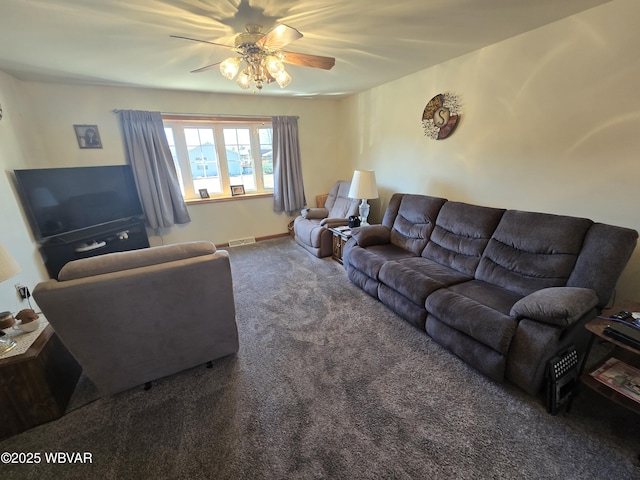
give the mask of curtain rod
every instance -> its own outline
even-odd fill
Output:
[[[255,115],[233,114],[219,114],[197,113],[168,112],[161,112],[162,115],[187,116],[193,117],[194,116],[206,117],[229,118],[271,118],[273,115]],[[113,113],[118,113],[124,110],[122,109],[113,109]],[[299,116],[295,116],[296,120],[300,118]]]

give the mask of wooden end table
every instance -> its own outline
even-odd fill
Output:
[[[584,325],[592,334],[588,348],[585,354],[585,362],[589,353],[594,339],[598,337],[615,346],[613,352],[607,355],[596,364],[591,370],[594,371],[605,363],[609,358],[614,357],[636,368],[640,368],[640,351],[630,346],[624,344],[604,334],[604,329],[613,322],[604,318],[596,318]],[[587,372],[582,372],[581,381],[584,385],[592,389],[616,403],[640,415],[640,404],[595,379]]]
[[[343,249],[345,244],[351,237],[351,229],[347,227],[347,228],[339,228],[329,228],[333,235],[332,240],[332,258],[337,261],[341,264],[343,264]]]
[[[613,402],[635,413],[640,415],[640,403],[626,396],[597,380],[587,372],[583,372],[596,337],[602,339],[614,346],[614,350],[597,362],[597,364],[589,369],[594,371],[601,367],[606,361],[613,357],[635,368],[640,368],[640,350],[620,342],[604,334],[604,329],[614,322],[607,318],[620,311],[640,312],[640,303],[624,302],[615,307],[603,311],[601,317],[594,318],[584,326],[592,334],[580,366],[580,380],[583,385],[593,390]],[[636,457],[640,460],[640,454]]]
[[[7,438],[33,427],[60,417],[65,413],[65,409],[74,390],[81,372],[81,368],[73,357],[66,349],[49,324],[28,349],[22,354],[0,359],[0,440]]]

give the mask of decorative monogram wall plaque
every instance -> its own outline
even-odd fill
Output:
[[[433,139],[439,140],[444,139],[451,135],[457,126],[461,116],[461,107],[459,99],[456,95],[449,93],[435,95],[427,104],[423,112],[422,119],[422,124],[424,129],[425,135]]]

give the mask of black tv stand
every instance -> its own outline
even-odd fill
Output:
[[[149,247],[148,237],[143,219],[131,218],[84,229],[48,239],[40,246],[46,268],[51,278],[57,278],[59,272],[64,265],[70,261],[104,254],[145,248]]]

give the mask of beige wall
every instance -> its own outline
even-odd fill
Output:
[[[35,128],[43,143],[47,153],[29,157],[29,167],[119,164],[126,162],[118,118],[113,109],[134,109],[178,113],[233,114],[248,115],[299,115],[300,140],[306,194],[309,202],[313,203],[315,195],[328,190],[342,170],[349,172],[339,165],[335,142],[326,140],[336,138],[338,131],[336,123],[337,102],[333,100],[313,99],[286,99],[257,94],[225,95],[145,89],[82,86],[24,82],[21,87],[29,98],[35,115]],[[261,237],[285,233],[291,217],[273,212],[273,198],[261,198],[230,202],[189,205],[189,211],[193,221],[188,224],[160,231],[161,237],[152,235],[149,242],[156,244],[205,239],[218,244],[245,237]],[[103,149],[79,149],[73,128],[73,124],[98,124]]]
[[[23,269],[18,275],[0,284],[0,311],[16,311],[29,306],[21,303],[13,285],[19,282],[31,288],[46,275],[37,249],[22,213],[10,173],[14,169],[27,167],[30,153],[38,150],[40,141],[37,135],[31,135],[32,114],[20,86],[20,82],[0,71],[0,104],[3,110],[3,117],[0,121],[0,168],[3,172],[0,176],[0,242]]]
[[[372,207],[372,220],[378,219],[390,195],[395,192],[422,193],[485,205],[584,216],[596,221],[640,229],[640,216],[637,211],[640,200],[640,96],[636,90],[640,73],[640,37],[636,24],[640,14],[640,3],[635,0],[618,0],[341,101],[341,117],[347,120],[340,142],[341,156],[355,167],[375,170],[381,190],[381,200]],[[421,125],[422,112],[430,97],[446,91],[460,95],[463,106],[463,116],[456,132],[448,139],[437,141],[424,137]],[[619,296],[640,299],[640,252],[636,252],[619,285]]]

